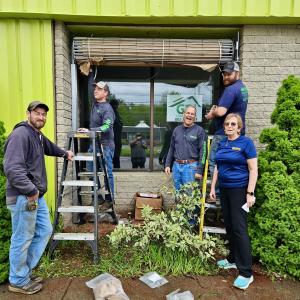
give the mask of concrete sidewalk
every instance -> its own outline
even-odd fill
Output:
[[[232,283],[236,275],[236,273],[230,271],[220,275],[216,276],[182,277],[166,277],[170,282],[160,288],[152,289],[150,288],[136,278],[120,278],[125,291],[131,300],[161,300],[166,299],[166,295],[179,288],[183,291],[190,290],[196,299],[211,299],[238,300],[242,299],[269,300],[300,300],[300,282],[291,280],[273,281],[265,276],[260,274],[254,274],[254,282],[245,292],[236,289],[232,287]],[[7,288],[7,284],[0,285],[0,300],[28,299],[55,300],[63,299],[66,300],[90,300],[94,299],[93,291],[84,284],[90,278],[52,278],[45,281],[42,291],[34,295],[25,295],[8,292]]]

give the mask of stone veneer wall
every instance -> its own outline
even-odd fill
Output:
[[[67,133],[71,130],[72,122],[72,113],[71,106],[72,108],[71,89],[71,73],[70,69],[71,59],[71,51],[70,34],[63,22],[55,22],[55,28],[54,32],[55,46],[54,52],[55,56],[55,85],[56,107],[57,145],[65,149],[67,138]],[[58,174],[60,175],[62,165],[60,161],[58,168]]]
[[[63,22],[54,22],[54,41],[55,71],[55,81],[56,115],[56,137],[57,145],[65,150],[67,143],[67,133],[72,130],[72,114],[71,105],[72,101],[71,94],[71,72],[70,68],[71,58],[71,51],[70,34]],[[57,180],[59,186],[63,160],[58,158],[57,167]],[[67,195],[64,199],[65,203],[71,203],[71,189],[65,188],[65,194]],[[68,224],[71,220],[71,214],[64,214],[64,222]],[[69,174],[73,171],[70,167],[67,174]]]
[[[277,93],[283,79],[287,78],[288,75],[292,74],[300,76],[300,25],[245,25],[241,30],[241,55],[242,77],[243,81],[249,89],[249,104],[246,118],[247,134],[253,138],[257,144],[260,132],[265,128],[271,126],[270,117],[276,103]]]
[[[173,182],[170,176],[165,175],[163,172],[151,172],[144,171],[140,172],[114,172],[115,184],[115,199],[117,212],[122,213],[134,210],[134,196],[136,192],[153,193],[162,193],[164,201],[163,202],[164,207],[168,207],[174,203],[174,201],[172,198]]]

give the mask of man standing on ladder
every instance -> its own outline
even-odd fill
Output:
[[[215,126],[216,131],[213,138],[210,151],[209,164],[209,168],[211,177],[214,171],[215,161],[215,157],[218,146],[220,141],[225,138],[223,124],[226,117],[229,113],[238,113],[241,117],[244,125],[245,123],[245,117],[247,108],[248,98],[248,91],[246,87],[243,82],[239,78],[239,65],[235,62],[229,62],[225,64],[222,72],[223,82],[225,89],[221,97],[218,101],[218,105],[212,107],[208,114],[205,115],[206,119],[210,120],[214,120]],[[243,128],[242,135],[246,134],[245,133],[245,128]]]
[[[107,102],[107,98],[110,92],[109,87],[107,83],[102,81],[92,84],[95,86],[94,93],[94,97],[95,99],[92,105],[90,117],[90,130],[94,131],[101,131],[101,136],[100,140],[103,147],[103,151],[106,164],[107,167],[108,179],[112,197],[113,197],[114,193],[113,161],[114,151],[115,150],[114,137],[113,125],[115,120],[115,115],[111,105]],[[104,208],[110,208],[112,204],[113,199],[105,199]],[[92,172],[93,170],[92,162],[87,162],[87,171]],[[92,144],[87,152],[93,152]],[[78,129],[83,132],[89,130],[85,128]]]
[[[47,181],[44,155],[62,157],[72,160],[73,156],[73,151],[65,151],[59,148],[43,135],[40,131],[44,126],[46,122],[47,113],[49,109],[47,105],[38,101],[32,101],[27,108],[27,115],[28,121],[17,124],[8,138],[4,148],[5,152],[4,161],[4,171],[7,177],[6,188],[6,201],[8,209],[11,211],[12,225],[12,233],[9,257],[10,261],[9,284],[9,291],[27,294],[32,294],[37,292],[42,289],[41,277],[32,276],[32,270],[38,263],[44,251],[52,232],[52,226],[50,220],[49,211],[45,200],[43,196],[47,191]]]

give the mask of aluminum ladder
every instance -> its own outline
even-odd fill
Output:
[[[91,131],[87,132],[68,132],[68,144],[67,149],[74,151],[74,158],[72,163],[65,158],[63,165],[62,171],[56,203],[53,229],[53,233],[50,239],[49,250],[49,256],[51,256],[60,241],[71,240],[87,242],[91,246],[94,256],[94,262],[98,262],[98,244],[99,240],[98,225],[99,220],[103,214],[110,214],[114,224],[118,224],[118,219],[115,211],[114,200],[109,183],[107,169],[105,159],[103,153],[103,148],[100,142],[100,132]],[[84,223],[83,218],[85,214],[92,214],[93,220],[93,232],[74,232],[68,233],[62,232],[58,232],[60,218],[62,213],[72,213],[74,223],[74,217],[79,217],[79,224]],[[92,145],[93,153],[79,153],[79,143],[80,139],[88,139]],[[76,192],[74,197],[72,197],[72,205],[63,205],[65,187],[75,188]],[[111,208],[102,213],[99,205],[99,197],[111,201]],[[83,162],[87,162],[91,161],[93,165],[93,172],[82,171]],[[72,180],[66,180],[69,162],[73,164],[74,170]],[[90,205],[83,205],[82,195],[90,195],[92,199]],[[96,149],[99,149],[97,154]],[[86,189],[83,192],[82,188]]]

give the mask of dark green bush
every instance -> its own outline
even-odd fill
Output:
[[[6,138],[5,135],[5,130],[2,122],[0,120],[0,283],[6,281],[8,277],[9,265],[9,251],[11,231],[11,227],[10,214],[6,207],[5,200],[5,187],[6,179],[4,175],[3,168],[3,159],[4,153],[3,149]]]
[[[252,242],[253,254],[259,257],[262,263],[270,270],[279,274],[288,274],[300,279],[300,166],[300,79],[290,75],[283,83],[278,92],[278,96],[276,106],[272,115],[271,120],[275,127],[262,130],[260,137],[260,142],[266,144],[266,149],[259,153],[259,177],[257,187],[257,199],[255,207],[252,211],[249,218],[250,224],[249,229]]]

